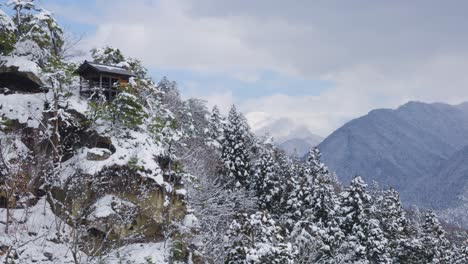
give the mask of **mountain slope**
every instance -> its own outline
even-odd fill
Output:
[[[433,104],[428,104],[417,102],[410,102],[394,110],[388,109],[374,110],[364,116],[349,122],[326,138],[319,146],[323,154],[323,160],[343,181],[348,182],[356,174],[362,175],[367,181],[376,181],[383,187],[393,187],[400,191],[404,202],[422,205],[433,205],[435,201],[428,201],[428,191],[435,189],[430,185],[441,166],[457,151],[468,144],[468,114],[464,111],[463,107],[437,103]],[[424,188],[418,187],[422,182],[426,182]]]
[[[459,205],[459,203],[465,193],[468,186],[468,146],[466,146],[455,153],[446,161],[442,164],[437,173],[433,177],[430,182],[421,182],[420,186],[427,190],[428,195],[427,199],[433,202],[435,207],[446,208],[455,205]]]

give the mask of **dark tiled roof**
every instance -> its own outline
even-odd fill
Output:
[[[113,74],[131,77],[136,75],[135,74],[128,70],[124,68],[115,66],[97,63],[85,61],[79,68],[76,72],[80,73],[81,69],[87,65],[99,72],[104,73]]]

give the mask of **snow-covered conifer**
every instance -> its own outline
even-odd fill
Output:
[[[260,156],[256,162],[254,167],[254,171],[253,180],[251,184],[254,191],[255,191],[258,198],[260,208],[273,212],[279,207],[281,196],[281,187],[282,183],[277,172],[275,161],[273,155],[273,150],[267,147],[261,150]]]
[[[324,175],[329,174],[328,168],[321,162],[321,154],[318,148],[314,146],[309,152],[306,161],[304,165],[304,172],[307,176],[309,180],[309,181],[313,182],[314,178],[319,175]]]
[[[346,235],[353,233],[353,230],[356,225],[359,226],[367,220],[369,213],[369,208],[371,197],[366,190],[366,185],[361,177],[357,176],[352,180],[351,185],[344,190],[340,195],[340,204],[341,208],[340,217],[340,224],[342,228]]]
[[[399,259],[405,254],[403,249],[405,241],[410,238],[410,233],[408,229],[408,222],[405,216],[405,213],[401,205],[398,192],[393,189],[389,189],[376,194],[376,209],[373,213],[373,217],[380,220],[380,225],[385,237],[388,241],[388,245],[390,253],[393,259]]]
[[[248,264],[263,263],[282,264],[293,263],[294,257],[293,249],[290,243],[284,243],[284,239],[281,235],[281,229],[267,212],[258,212],[250,215],[243,213],[239,213],[236,220],[233,221],[226,237],[226,247],[228,254],[225,263],[234,264]]]
[[[0,55],[6,55],[13,51],[15,43],[16,43],[16,37],[15,33],[17,29],[15,24],[10,16],[7,14],[1,9],[0,10]],[[0,3],[0,8],[2,7]]]
[[[453,262],[455,264],[461,264],[468,263],[468,240],[465,240],[460,247],[457,255]]]
[[[349,262],[376,263],[392,263],[388,252],[387,243],[387,239],[385,238],[381,229],[379,220],[371,218],[373,209],[371,199],[373,198],[366,192],[366,185],[359,175],[352,180],[351,185],[340,194],[340,225],[345,237],[340,250],[341,258]]]
[[[248,124],[242,114],[237,112],[236,107],[232,105],[228,118],[224,133],[225,137],[222,146],[222,158],[226,173],[228,183],[238,187],[242,186],[247,187],[249,186],[251,163],[249,149],[252,135],[250,134]]]
[[[214,106],[211,112],[208,125],[205,132],[207,144],[212,147],[219,150],[224,139],[224,129],[225,121],[223,116],[221,115],[217,106]]]
[[[99,63],[117,66],[119,64],[125,61],[125,58],[123,54],[119,49],[113,48],[109,46],[107,46],[103,48],[95,48],[91,50],[91,55],[93,59],[94,62]]]
[[[421,241],[423,249],[423,258],[425,263],[450,263],[449,261],[452,255],[451,246],[449,242],[445,236],[445,232],[439,222],[436,215],[433,211],[428,211],[425,216],[424,222],[422,226],[422,234]]]

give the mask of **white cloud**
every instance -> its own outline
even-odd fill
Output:
[[[332,81],[336,86],[316,96],[311,96],[314,92],[294,97],[283,93],[240,102],[241,109],[247,112],[265,112],[272,116],[287,117],[306,123],[313,132],[326,135],[345,121],[365,113],[374,108],[395,107],[409,100],[436,101],[457,103],[468,99],[468,78],[465,72],[468,62],[468,28],[462,26],[468,23],[468,18],[464,13],[464,2],[450,3],[434,1],[383,1],[368,2],[365,6],[337,1],[301,1],[287,2],[276,0],[243,1],[201,0],[197,1],[181,0],[142,1],[102,0],[98,2],[100,16],[96,34],[86,40],[86,46],[112,45],[122,49],[125,53],[142,59],[149,67],[224,74],[232,78],[250,82],[257,81],[260,71],[271,71],[312,80],[323,79]],[[204,87],[197,83],[197,92],[191,94],[207,99],[211,105],[215,103],[227,109],[236,99],[231,91],[216,87]],[[112,2],[112,9],[106,8]]]
[[[307,125],[313,132],[326,136],[346,121],[365,114],[371,109],[380,108],[393,108],[412,100],[428,102],[445,102],[453,104],[458,104],[468,99],[468,75],[464,74],[468,66],[468,56],[461,54],[435,57],[414,67],[410,67],[403,71],[390,72],[376,67],[362,65],[326,76],[327,78],[334,81],[336,85],[333,89],[328,90],[317,96],[303,96],[273,95],[245,102],[241,107],[246,111],[263,111],[274,117],[287,117]]]
[[[236,20],[212,18],[197,18],[191,17],[184,13],[185,7],[183,2],[177,1],[161,0],[149,5],[147,1],[112,1],[113,8],[108,12],[103,10],[102,22],[97,25],[97,31],[95,35],[85,41],[87,46],[99,46],[110,45],[121,48],[125,53],[131,56],[141,58],[144,62],[153,67],[169,69],[180,69],[197,71],[220,72],[228,72],[234,76],[239,76],[250,79],[255,78],[255,70],[268,67],[269,56],[261,53],[251,47],[241,39],[240,34],[235,24]]]

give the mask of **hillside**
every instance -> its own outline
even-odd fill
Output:
[[[393,187],[401,192],[402,200],[407,204],[414,204],[426,206],[446,206],[451,198],[443,196],[448,189],[437,189],[439,182],[434,179],[444,177],[442,169],[447,163],[451,163],[452,155],[468,144],[468,115],[466,111],[466,105],[453,106],[439,103],[431,104],[416,102],[410,102],[394,110],[388,109],[374,110],[364,116],[351,121],[335,131],[319,145],[324,160],[332,170],[336,171],[339,178],[347,182],[355,175],[359,174],[369,181],[377,181],[382,187]],[[454,186],[466,184],[454,175],[450,184]]]
[[[194,98],[183,99],[178,84],[165,77],[155,83],[139,59],[128,57],[119,49],[111,47],[95,48],[86,53],[89,59],[79,63],[72,61],[64,31],[52,15],[29,0],[8,1],[9,12],[0,11],[0,153],[0,263],[147,264],[212,264],[405,263],[466,263],[468,259],[468,233],[459,230],[446,232],[435,213],[414,211],[407,215],[396,190],[370,188],[361,177],[354,177],[349,184],[340,183],[322,161],[319,148],[312,148],[303,162],[286,154],[267,138],[255,135],[241,112],[233,105],[226,116],[221,114],[216,106],[209,110],[204,100]],[[286,128],[285,132],[311,140],[309,131],[300,126]],[[460,166],[465,152],[457,155],[455,167]],[[433,146],[442,145],[449,149],[452,144],[436,141]],[[289,121],[281,119],[277,127]]]

